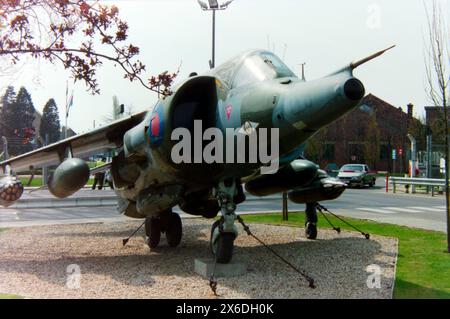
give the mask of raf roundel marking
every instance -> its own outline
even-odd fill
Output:
[[[231,116],[232,110],[232,105],[227,105],[225,109],[227,118],[229,121]]]
[[[162,104],[158,104],[153,111],[152,115],[151,115],[148,132],[148,135],[151,145],[155,146],[159,146],[163,142],[164,132],[164,117],[163,106]]]

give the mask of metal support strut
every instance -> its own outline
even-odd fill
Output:
[[[227,263],[231,260],[233,251],[234,239],[238,236],[238,231],[234,221],[237,219],[236,210],[236,206],[234,199],[237,193],[236,181],[228,181],[228,184],[224,181],[219,183],[215,191],[215,197],[218,199],[221,210],[221,218],[213,224],[211,234],[211,247],[214,257],[214,264],[212,273],[209,282],[209,284],[215,296],[218,296],[217,291],[217,280],[215,280],[216,263]]]
[[[341,232],[341,229],[339,227],[335,227],[329,220],[326,216],[325,217],[324,211],[327,212],[338,219],[343,222],[347,225],[359,232],[367,239],[370,239],[370,234],[364,232],[359,229],[348,222],[344,220],[344,219],[333,213],[323,206],[317,203],[317,208],[322,214],[326,220],[332,227],[333,229],[339,233]]]
[[[229,242],[232,238],[232,242],[237,237],[238,231],[234,221],[237,219],[236,210],[236,205],[233,198],[237,195],[236,181],[229,182],[231,183],[220,182],[216,190],[216,198],[218,199],[221,210],[221,218],[219,222],[214,224],[213,227],[211,239],[213,253],[216,257],[221,254],[218,250],[220,245],[219,244],[219,237],[227,237],[227,246],[231,245]],[[221,262],[220,257],[218,262]],[[232,235],[233,233],[234,237]]]
[[[243,227],[245,232],[256,240],[276,256],[280,259],[287,265],[290,267],[308,281],[309,285],[309,287],[313,289],[316,287],[314,283],[314,279],[308,275],[307,275],[305,271],[299,269],[293,265],[274,250],[257,237],[251,232],[249,227],[244,223],[243,219],[239,216],[237,217],[239,222]]]

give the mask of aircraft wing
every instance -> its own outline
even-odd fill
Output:
[[[123,137],[126,132],[141,122],[146,115],[146,111],[136,114],[124,119],[119,120],[107,125],[89,132],[68,138],[38,149],[7,160],[0,162],[0,166],[5,173],[7,165],[16,172],[38,167],[45,165],[52,165],[59,164],[62,160],[68,147],[72,150],[73,157],[81,158],[105,151],[121,147],[123,143]]]

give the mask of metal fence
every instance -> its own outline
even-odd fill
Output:
[[[422,186],[426,186],[427,188],[427,194],[431,188],[432,197],[433,196],[434,196],[436,186],[437,187],[445,187],[445,179],[423,178],[418,178],[396,177],[389,177],[389,181],[393,186],[393,192],[396,193],[397,189],[397,185],[401,185]],[[411,191],[412,193],[416,191],[412,187]]]

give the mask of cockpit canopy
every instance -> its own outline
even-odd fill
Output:
[[[218,67],[215,72],[219,77],[228,87],[233,88],[239,87],[254,83],[285,77],[296,77],[294,73],[276,56],[272,53],[267,51],[254,51],[242,55]]]

